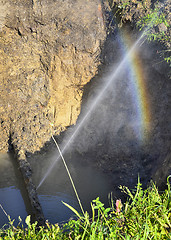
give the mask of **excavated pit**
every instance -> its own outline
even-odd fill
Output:
[[[106,38],[104,18],[100,1],[87,1],[91,5],[85,9],[79,1],[66,1],[66,10],[62,11],[63,5],[56,7],[59,2],[49,1],[47,9],[47,2],[31,1],[26,4],[22,1],[10,5],[13,10],[10,18],[8,14],[9,5],[8,1],[3,1],[7,3],[3,7],[4,11],[1,21],[1,33],[0,37],[2,78],[0,108],[1,115],[0,128],[1,151],[8,151],[10,141],[15,150],[20,168],[23,175],[32,209],[26,212],[33,215],[40,223],[44,221],[43,214],[46,210],[48,203],[52,203],[51,214],[46,213],[44,217],[53,222],[67,220],[71,214],[67,214],[65,219],[60,212],[60,208],[64,211],[59,202],[58,212],[54,214],[55,205],[52,200],[67,200],[77,207],[72,189],[59,159],[37,192],[36,188],[53,162],[57,158],[58,154],[52,142],[43,145],[50,140],[52,133],[57,135],[56,138],[62,149],[86,114],[107,81],[110,73],[115,70],[126,53],[126,46],[136,41],[139,35],[129,28],[122,32],[117,30]],[[151,178],[156,181],[160,189],[165,187],[166,178],[171,172],[170,149],[171,123],[171,111],[169,107],[171,99],[171,82],[169,76],[169,67],[165,62],[161,62],[158,52],[163,50],[161,45],[146,42],[142,45],[137,47],[135,53],[135,59],[126,63],[93,110],[65,151],[64,155],[73,175],[84,206],[88,209],[87,203],[99,195],[107,203],[108,199],[103,196],[113,190],[115,197],[121,197],[118,189],[118,185],[125,185],[131,188],[135,186],[139,175],[143,186],[147,186]],[[78,6],[82,13],[77,20],[76,14]],[[68,14],[72,8],[71,19],[68,19]],[[51,15],[50,9],[58,9]],[[139,83],[143,77],[144,87]],[[105,47],[101,47],[105,40]],[[49,123],[53,123],[53,130]],[[44,147],[40,152],[35,152]],[[23,14],[26,9],[27,15]]]

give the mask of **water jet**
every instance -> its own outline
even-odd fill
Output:
[[[107,79],[100,88],[102,88],[101,89],[99,93],[94,99],[93,103],[89,107],[89,109],[82,119],[78,124],[75,130],[71,136],[70,136],[65,145],[62,149],[61,151],[62,153],[63,154],[69,145],[74,139],[81,128],[89,116],[93,111],[94,109],[99,103],[105,94],[110,85],[114,82],[120,73],[120,71],[123,71],[125,65],[137,47],[139,47],[140,43],[143,41],[144,41],[145,32],[143,32],[138,39],[131,47],[124,57],[122,61],[116,66],[110,75],[105,78]],[[59,156],[51,165],[47,171],[37,187],[37,189],[39,188],[48,176],[56,163],[59,159]]]

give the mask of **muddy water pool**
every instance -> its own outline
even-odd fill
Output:
[[[67,220],[74,215],[72,213],[61,201],[68,203],[79,211],[80,211],[73,189],[65,169],[61,160],[59,160],[55,165],[49,176],[38,190],[38,197],[46,219],[47,219],[52,223],[61,223]],[[16,219],[14,223],[18,225],[18,215],[22,218],[24,223],[26,216],[32,213],[30,205],[22,178],[15,159],[12,154],[0,154],[0,203],[8,215],[10,215],[11,219]],[[90,202],[94,199],[99,196],[102,202],[108,203],[108,193],[112,191],[112,185],[105,174],[92,167],[85,164],[77,163],[74,160],[67,163],[70,170],[82,203],[85,210],[90,210]],[[51,147],[50,150],[40,154],[37,154],[29,158],[30,163],[33,171],[33,181],[37,187],[43,175],[46,171],[50,163],[52,163],[58,154],[55,148]],[[1,227],[8,222],[8,218],[0,207],[0,227]]]

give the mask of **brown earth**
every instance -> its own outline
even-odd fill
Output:
[[[0,152],[7,152],[11,143],[17,151],[20,158],[25,158],[25,151],[33,153],[43,147],[44,143],[50,139],[52,132],[57,134],[68,126],[75,124],[80,111],[83,91],[83,87],[97,72],[101,47],[106,36],[104,20],[100,0],[38,0],[1,0],[0,3]],[[52,131],[50,124],[52,122],[54,126]]]

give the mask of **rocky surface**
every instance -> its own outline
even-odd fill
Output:
[[[83,86],[96,74],[99,63],[99,59],[100,49],[106,36],[101,4],[99,0],[68,0],[64,1],[56,0],[18,0],[20,1],[1,0],[0,3],[0,102],[0,151],[8,151],[9,144],[13,145],[18,154],[20,159],[24,159],[26,151],[33,153],[38,150],[50,139],[52,132],[50,123],[54,124],[53,132],[57,134],[68,126],[75,123],[80,112],[83,90]]]

